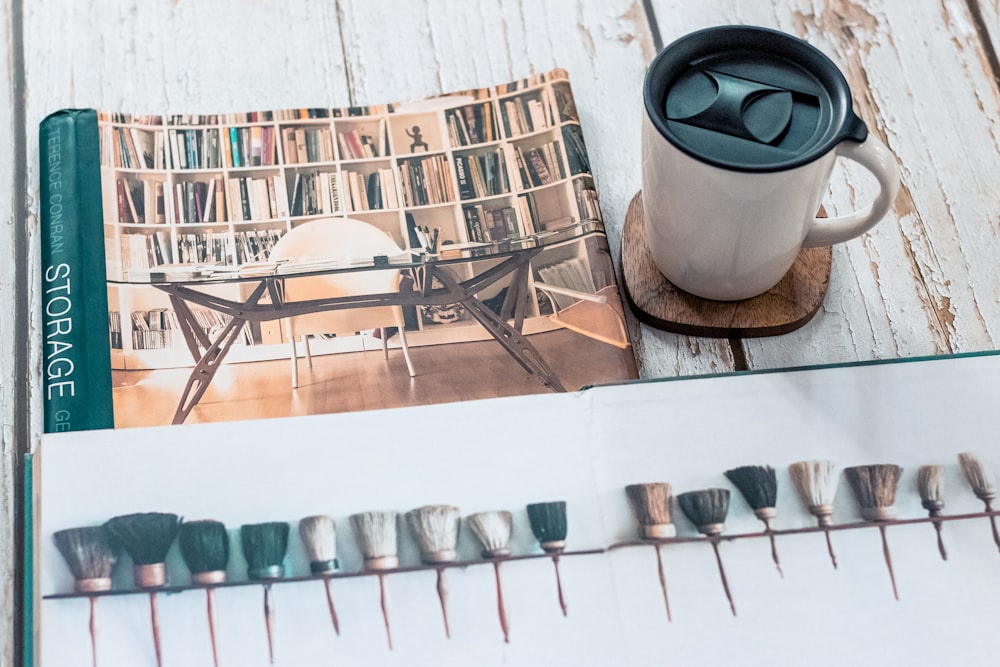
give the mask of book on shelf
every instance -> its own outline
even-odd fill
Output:
[[[38,662],[41,667],[97,663],[109,667],[166,664],[315,665],[344,661],[367,664],[520,665],[802,664],[826,666],[864,663],[888,645],[895,661],[918,664],[990,665],[1000,644],[988,621],[1000,615],[994,586],[998,543],[990,523],[1000,519],[974,486],[1000,470],[1000,457],[990,443],[1000,424],[994,404],[1000,389],[1000,354],[981,355],[620,384],[585,391],[285,419],[49,434],[30,462],[41,503],[35,508]],[[216,520],[228,549],[213,584],[193,581],[199,566],[176,540],[163,550],[164,586],[144,589],[135,583],[131,555],[110,546],[109,590],[84,590],[57,546],[78,528],[100,540],[111,518],[159,512],[173,530]],[[254,578],[255,544],[246,536],[259,524],[275,525],[282,537],[267,578]],[[880,501],[862,481],[880,475]],[[497,415],[517,415],[510,428],[497,428]]]

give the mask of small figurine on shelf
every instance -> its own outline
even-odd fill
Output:
[[[422,146],[425,152],[429,151],[429,146],[423,139],[421,130],[418,125],[414,125],[411,130],[405,130],[407,135],[413,140],[410,146],[410,151],[415,153],[417,148]]]

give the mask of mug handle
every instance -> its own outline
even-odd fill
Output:
[[[858,143],[848,140],[842,141],[836,148],[836,154],[858,163],[870,171],[876,177],[881,190],[873,203],[864,208],[847,215],[830,218],[816,218],[803,243],[804,247],[827,246],[846,241],[863,233],[871,228],[888,213],[897,194],[900,184],[897,164],[895,158],[883,143],[869,134],[865,141]]]

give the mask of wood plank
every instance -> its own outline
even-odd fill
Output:
[[[16,614],[21,607],[17,598],[15,575],[17,569],[18,555],[15,545],[15,509],[17,505],[15,475],[18,469],[19,453],[23,447],[22,436],[24,415],[17,387],[23,387],[24,378],[18,377],[19,368],[16,360],[25,347],[24,312],[19,312],[17,304],[22,286],[18,285],[18,267],[24,262],[15,235],[19,233],[21,221],[19,207],[21,200],[15,193],[18,156],[14,150],[14,136],[23,129],[15,127],[14,101],[12,94],[14,75],[12,49],[6,48],[0,52],[0,72],[4,82],[0,86],[0,123],[7,135],[6,148],[0,160],[0,211],[3,217],[0,226],[0,666],[15,665],[15,648]],[[10,2],[0,6],[0,30],[6,44],[11,44],[15,27]]]
[[[642,108],[641,83],[647,64],[656,51],[640,3],[617,0],[608,4],[558,1],[488,5],[441,0],[406,3],[372,21],[369,6],[360,0],[342,1],[344,49],[354,97],[358,104],[372,104],[501,83],[561,66],[569,72],[601,200],[614,260],[619,267],[620,239],[628,203],[640,186],[639,131]],[[680,337],[641,325],[629,314],[629,325],[643,377],[652,377],[707,373],[733,370],[733,359],[726,341]]]
[[[1000,318],[996,296],[999,278],[995,260],[1000,243],[993,225],[983,224],[1000,216],[1000,205],[988,174],[996,173],[998,157],[996,132],[997,92],[980,56],[980,50],[963,2],[904,4],[874,0],[863,5],[842,1],[742,3],[728,0],[699,4],[697,19],[684,2],[654,1],[665,43],[696,28],[725,23],[749,23],[777,28],[803,37],[826,53],[844,70],[855,96],[855,109],[900,159],[903,185],[892,214],[867,235],[836,247],[830,289],[823,311],[804,329],[782,337],[745,343],[751,367],[759,368],[970,351],[995,347]],[[826,205],[832,215],[850,210],[871,198],[874,185],[858,168],[835,171]]]

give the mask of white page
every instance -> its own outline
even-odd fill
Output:
[[[784,578],[774,568],[767,538],[722,542],[720,549],[738,616],[732,617],[709,544],[675,544],[662,547],[673,622],[667,623],[653,547],[632,547],[611,552],[628,645],[628,665],[850,665],[854,664],[995,665],[1000,654],[1000,637],[995,628],[1000,612],[1000,558],[986,518],[943,523],[942,530],[949,560],[941,560],[930,523],[888,527],[887,534],[900,600],[894,599],[877,528],[835,531],[831,538],[840,567],[833,569],[821,532],[776,537]],[[916,469],[925,464],[945,464],[945,514],[975,513],[984,510],[960,472],[956,453],[970,450],[1000,472],[1000,401],[1000,357],[991,356],[640,384],[603,390],[595,407],[604,455],[598,467],[605,518],[613,541],[636,540],[636,524],[622,488],[628,483],[671,482],[674,494],[715,486],[732,490],[727,533],[753,533],[763,527],[723,472],[742,465],[772,465],[778,477],[776,530],[816,526],[792,486],[786,466],[793,461],[822,458],[836,461],[841,466],[892,462],[904,468],[895,502],[901,519],[927,517],[917,492]],[[833,519],[837,525],[861,521],[856,500],[842,475]],[[674,503],[673,518],[680,536],[698,535]]]
[[[568,502],[568,551],[602,548],[604,540],[593,475],[588,401],[585,394],[563,394],[290,419],[46,435],[41,456],[40,584],[42,595],[72,591],[73,579],[51,540],[53,530],[98,524],[115,515],[141,511],[172,511],[189,519],[212,518],[225,522],[233,539],[230,580],[247,579],[235,529],[241,524],[277,520],[293,523],[286,568],[289,575],[308,574],[308,562],[295,530],[299,517],[328,512],[338,523],[338,555],[343,571],[359,571],[362,561],[347,519],[354,512],[389,509],[403,512],[425,504],[455,504],[465,516],[478,510],[505,509],[514,512],[513,554],[542,553],[528,525],[526,503],[561,499]],[[479,565],[447,570],[451,640],[445,638],[433,570],[388,575],[394,650],[388,651],[376,577],[337,579],[332,583],[342,634],[335,636],[320,581],[274,585],[276,665],[370,664],[449,665],[613,664],[622,644],[605,555],[562,556],[559,563],[569,616],[562,617],[551,558],[510,561],[502,566],[511,642],[505,645],[498,618],[493,566]],[[103,667],[155,665],[148,595],[102,597],[97,604],[99,664]],[[219,589],[215,591],[220,663],[244,667],[269,664],[261,586]],[[203,591],[158,596],[164,665],[211,665]],[[41,666],[89,664],[88,604],[85,599],[50,599],[41,601]],[[420,557],[405,525],[400,523],[400,565],[418,565]],[[459,559],[478,560],[480,547],[467,527],[460,531]],[[186,584],[189,576],[175,544],[167,561],[173,583]],[[131,563],[123,556],[115,574],[115,588],[132,587]]]
[[[905,468],[896,503],[901,518],[925,518],[916,489],[916,468],[927,463],[945,464],[945,515],[983,510],[959,471],[956,453],[971,450],[998,471],[1000,356],[979,357],[599,387],[585,392],[293,419],[48,436],[43,444],[40,584],[43,595],[72,590],[72,578],[51,542],[52,530],[101,522],[118,513],[155,510],[223,520],[232,530],[245,521],[286,520],[293,523],[288,574],[306,573],[305,557],[294,533],[296,519],[324,511],[338,519],[338,553],[344,571],[360,569],[360,558],[345,517],[354,512],[375,509],[407,510],[426,503],[457,503],[464,515],[486,508],[515,511],[514,554],[539,553],[523,510],[527,502],[562,499],[569,503],[569,550],[600,549],[635,538],[636,525],[622,487],[630,482],[667,481],[679,492],[717,486],[734,489],[726,534],[756,533],[762,527],[722,472],[737,465],[770,464],[778,470],[777,530],[815,526],[790,484],[788,462],[829,457],[842,466],[893,462]],[[492,566],[449,569],[451,640],[444,638],[433,570],[389,575],[394,651],[387,651],[375,577],[334,580],[342,636],[334,636],[319,581],[275,585],[277,664],[614,665],[706,664],[720,665],[896,663],[990,665],[1000,650],[997,552],[985,517],[943,524],[949,560],[941,560],[930,523],[887,528],[900,600],[894,600],[877,528],[832,532],[839,568],[832,568],[822,533],[777,536],[784,577],[777,575],[766,538],[723,541],[720,550],[739,616],[731,616],[708,543],[666,544],[662,549],[674,621],[667,623],[652,547],[639,546],[559,559],[569,613],[564,619],[558,606],[552,562],[547,558],[504,563],[504,582],[511,623],[511,643],[504,645],[498,622]],[[100,665],[154,664],[147,595],[103,597],[98,604]],[[267,665],[261,588],[252,586],[218,590],[219,641],[222,664]],[[208,665],[211,660],[201,590],[159,596],[165,664]],[[83,664],[90,652],[86,599],[42,601],[42,666]],[[842,478],[834,518],[836,524],[859,522],[858,505]],[[412,539],[401,525],[401,561],[405,566],[419,562]],[[464,528],[458,549],[462,560],[475,560],[480,548]],[[174,549],[168,562],[175,583],[187,583],[187,572]],[[697,533],[675,507],[675,522],[682,537]],[[235,545],[230,578],[246,578]],[[119,566],[115,587],[131,587],[131,572]]]

